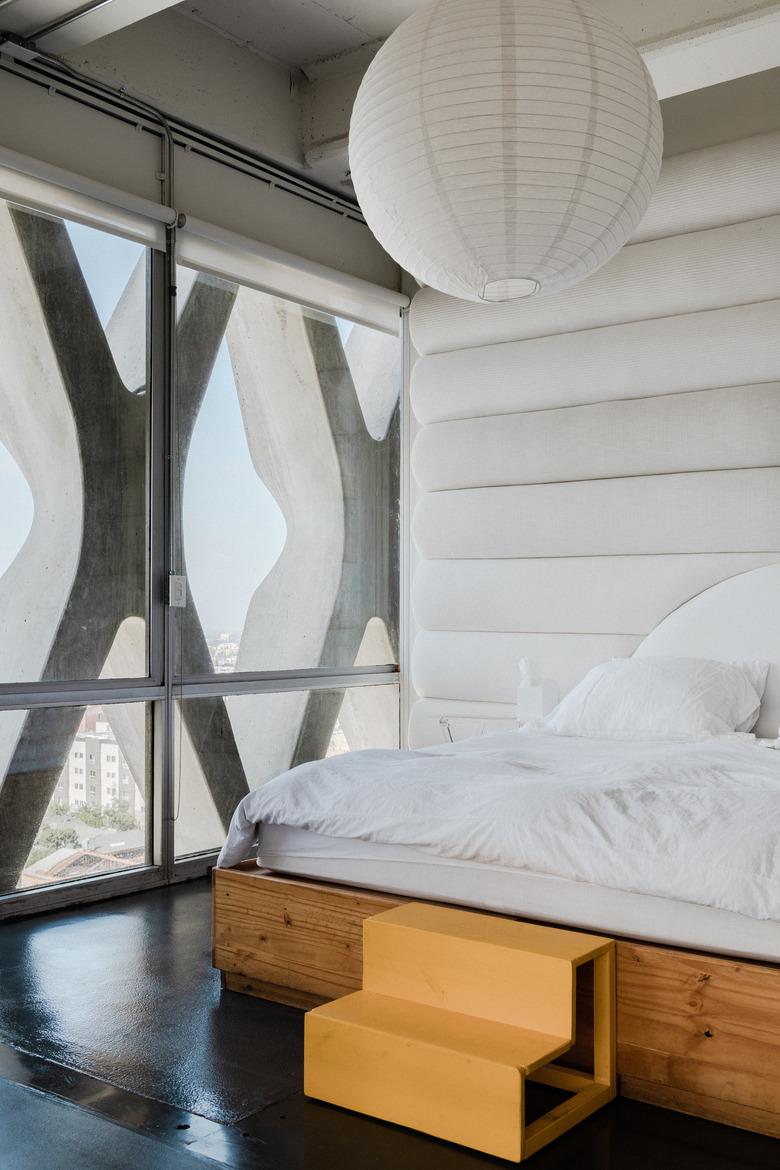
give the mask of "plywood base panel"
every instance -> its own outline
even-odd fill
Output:
[[[617,944],[617,1064],[622,1095],[780,1138],[780,967],[619,940]],[[306,1009],[361,988],[363,919],[409,901],[400,897],[273,875],[251,864],[231,870],[214,870],[214,965],[224,973],[227,988]],[[566,1060],[576,1067],[585,1067],[592,1033],[592,993],[578,998],[578,1042]]]
[[[618,994],[619,1000],[618,1061],[625,1095],[780,1137],[780,968],[755,963],[623,942],[618,949]]]
[[[362,920],[399,904],[404,899],[317,883],[282,879],[266,874],[251,863],[232,870],[214,870],[213,965],[230,976],[242,976],[253,982],[319,997],[319,1003],[359,989],[362,977]]]

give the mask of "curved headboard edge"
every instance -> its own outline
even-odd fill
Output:
[[[770,662],[769,675],[755,734],[772,739],[777,736],[780,725],[780,563],[747,571],[719,582],[690,599],[664,618],[634,651],[634,657],[664,655],[705,658],[723,661],[757,658]]]

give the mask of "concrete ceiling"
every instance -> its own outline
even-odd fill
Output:
[[[403,20],[429,0],[184,0],[48,0],[0,0],[0,29],[29,38],[48,26],[55,28],[37,41],[49,52],[65,52],[104,37],[176,4],[176,10],[222,37],[287,66],[308,72],[307,67],[369,47],[375,49]],[[632,42],[643,49],[683,42],[705,32],[710,38],[725,28],[780,8],[779,0],[598,0],[598,7],[622,29]]]
[[[429,0],[187,0],[178,9],[231,39],[290,66],[301,68],[385,38],[408,16]],[[636,45],[651,45],[683,37],[705,27],[710,31],[720,26],[777,7],[777,0],[598,0],[598,7],[619,26]]]
[[[293,67],[302,67],[386,38],[400,22],[428,0],[185,0],[178,9],[228,38]],[[624,30],[633,43],[644,46],[677,38],[703,28],[711,30],[736,19],[777,7],[777,0],[596,0],[602,11]],[[0,28],[26,36],[69,15],[78,15],[81,43],[104,36],[174,4],[177,0],[0,0]]]
[[[423,0],[188,0],[178,9],[215,30],[261,53],[272,57],[290,66],[298,67],[358,48],[365,44],[385,38],[408,16],[422,5]]]

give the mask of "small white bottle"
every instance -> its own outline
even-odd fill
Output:
[[[546,679],[536,679],[531,662],[528,658],[522,658],[518,665],[517,710],[517,722],[521,725],[531,720],[544,718],[558,703],[558,687],[554,681]]]

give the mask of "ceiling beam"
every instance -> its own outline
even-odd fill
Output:
[[[710,29],[701,30],[694,35],[640,48],[655,85],[659,99],[675,96],[780,66],[780,11],[775,10]]]
[[[82,0],[81,4],[72,0],[11,0],[4,4],[0,1],[0,29],[26,39],[34,40],[38,48],[46,52],[61,54],[77,49],[176,4],[180,0]]]

